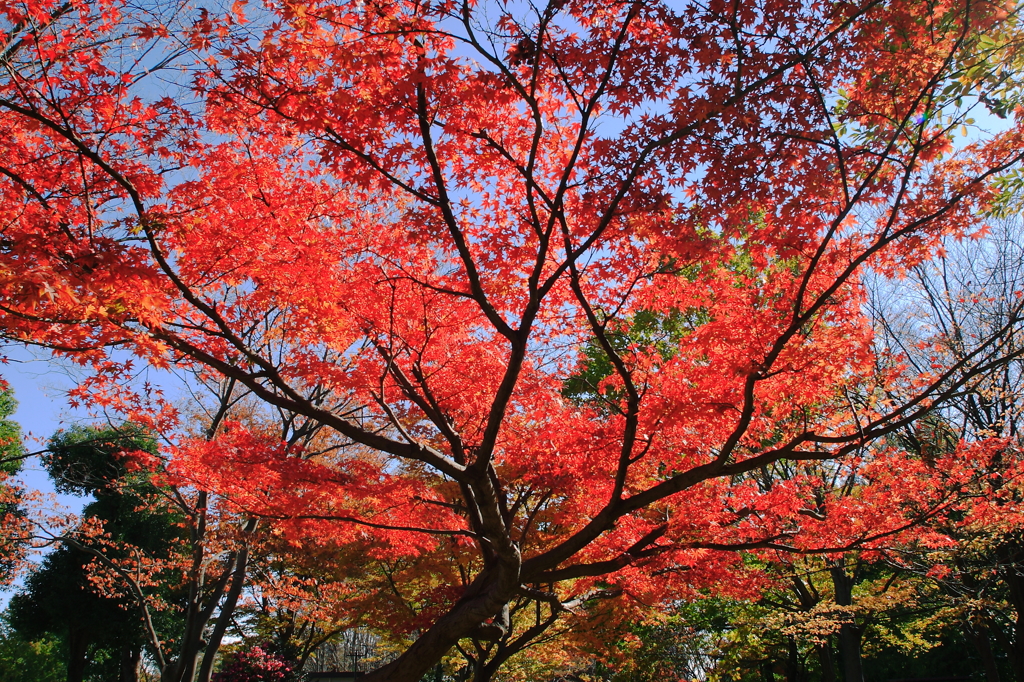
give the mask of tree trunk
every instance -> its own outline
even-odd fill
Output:
[[[174,673],[175,677],[174,682],[192,682],[194,678],[195,674],[197,659],[203,644],[201,639],[197,634],[189,633],[193,635],[184,640],[182,652]]]
[[[788,637],[787,646],[788,644],[788,656],[786,666],[786,678],[787,682],[802,682],[801,668],[800,663],[799,652],[795,637]]]
[[[1000,679],[994,653],[992,649],[987,627],[981,624],[974,624],[969,622],[965,624],[965,634],[974,646],[981,660],[983,669],[985,673],[986,682],[1000,682]]]
[[[839,634],[840,640],[840,647],[843,665],[844,682],[864,682],[860,643],[862,632],[860,628],[852,624],[842,624]]]
[[[1024,682],[1024,576],[1021,572],[1021,567],[1019,563],[1015,562],[1007,566],[1002,572],[1009,591],[1009,601],[1015,612],[1016,617],[1013,624],[1008,653],[1015,681]]]
[[[138,682],[138,671],[141,655],[141,651],[139,647],[130,645],[123,645],[121,651],[119,674],[119,682]]]
[[[843,676],[844,682],[864,682],[860,644],[863,628],[857,625],[855,618],[851,615],[849,622],[845,622],[840,626],[839,635],[839,647],[843,668]],[[849,607],[853,606],[852,597],[853,578],[847,575],[844,559],[842,557],[832,563],[830,570],[835,593],[836,605]]]
[[[821,668],[822,682],[836,682],[837,678],[833,650],[829,643],[816,644],[816,648],[819,662]]]
[[[73,628],[69,630],[68,647],[67,682],[83,682],[85,668],[87,660],[87,652],[89,641],[89,637],[87,631],[83,628]]]
[[[492,666],[488,666],[485,662],[483,655],[477,658],[476,665],[473,671],[472,682],[489,682],[492,677]]]
[[[234,572],[229,590],[221,607],[212,633],[205,649],[198,677],[198,682],[210,682],[214,661],[244,585],[248,566],[248,548],[244,546],[239,550],[236,560]],[[246,529],[250,531],[255,527],[255,521],[250,521]]]
[[[497,615],[513,596],[518,584],[518,570],[512,571],[498,567],[493,569],[497,574],[485,569],[467,590],[467,595],[416,640],[399,658],[361,678],[361,682],[419,682],[459,640],[468,637],[481,625]]]

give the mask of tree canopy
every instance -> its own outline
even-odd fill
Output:
[[[365,680],[417,681],[456,649],[478,681],[558,629],[586,640],[592,621],[610,632],[646,606],[698,595],[712,584],[737,596],[752,595],[764,580],[736,551],[870,552],[899,534],[928,546],[943,540],[920,521],[944,514],[1006,439],[971,437],[926,457],[893,437],[1019,355],[1006,332],[1019,324],[1024,297],[1014,293],[1004,317],[952,357],[929,339],[918,371],[874,342],[865,277],[902,278],[954,241],[984,236],[986,215],[1005,208],[1024,154],[1017,68],[1020,37],[1014,5],[978,0],[750,0],[698,2],[551,0],[547,3],[300,0],[199,8],[188,4],[23,0],[0,3],[5,41],[0,56],[0,328],[6,338],[48,347],[92,370],[74,395],[146,426],[169,443],[159,456],[138,452],[130,466],[151,469],[165,456],[167,481],[217,493],[235,513],[263,521],[290,544],[358,551],[368,566],[382,566],[394,598],[371,603],[362,617],[408,636],[406,650]],[[203,381],[230,381],[287,424],[284,430],[222,415],[205,435],[190,433],[158,390],[129,381],[138,362],[190,370]],[[975,122],[983,117],[1008,117],[992,132]]]

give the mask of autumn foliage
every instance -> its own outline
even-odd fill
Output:
[[[171,436],[168,472],[174,483],[217,492],[238,513],[265,520],[295,546],[356,548],[368,560],[409,566],[395,589],[417,607],[371,615],[415,637],[403,655],[366,679],[417,680],[461,640],[475,640],[477,680],[561,622],[630,617],[631,610],[728,584],[737,595],[752,594],[762,578],[739,563],[735,549],[866,550],[944,511],[1004,441],[967,442],[928,459],[889,438],[1007,359],[999,329],[978,339],[965,356],[915,372],[877,349],[865,311],[865,275],[896,277],[933,256],[944,239],[980,237],[1004,176],[1024,159],[1024,135],[1014,111],[995,133],[959,131],[1008,89],[993,65],[1015,59],[1018,41],[1011,7],[989,2],[742,0],[732,3],[554,0],[545,5],[511,2],[238,2],[226,11],[127,3],[25,1],[0,3],[6,34],[0,81],[0,312],[5,337],[50,347],[94,369],[77,395]],[[181,435],[172,406],[124,380],[138,361],[232,379],[263,404],[330,432],[333,446],[313,449],[253,423],[225,419],[212,438]],[[869,484],[856,496],[822,486],[816,463],[829,461]],[[782,461],[792,473],[763,486],[753,474]]]

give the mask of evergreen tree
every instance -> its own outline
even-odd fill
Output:
[[[59,637],[66,657],[68,682],[92,680],[135,682],[145,639],[144,624],[136,603],[127,595],[101,593],[89,578],[95,556],[87,542],[69,537],[27,578],[25,586],[12,600],[9,613],[12,626],[20,635],[36,640],[51,636]],[[155,454],[157,445],[144,429],[130,423],[116,428],[76,427],[54,435],[42,460],[58,492],[93,496],[82,512],[85,519],[102,523],[107,536],[104,553],[139,550],[154,555],[165,555],[179,535],[179,526],[148,474],[132,471],[123,464],[122,452],[141,450]],[[166,599],[175,599],[168,587]]]
[[[24,539],[22,520],[22,513],[19,507],[20,496],[16,487],[4,481],[20,471],[25,453],[19,424],[9,418],[16,412],[18,404],[8,384],[0,378],[0,584],[5,584],[12,579],[17,563],[22,554]]]

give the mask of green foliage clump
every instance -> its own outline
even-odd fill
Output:
[[[638,310],[627,321],[607,324],[604,334],[614,353],[620,357],[627,358],[634,353],[657,357],[661,363],[668,362],[678,351],[680,341],[695,328],[709,321],[706,311],[694,310],[686,311],[674,310],[666,314],[648,310]],[[564,381],[561,395],[576,404],[597,406],[616,402],[622,396],[616,391],[602,390],[602,382],[615,373],[613,361],[596,337],[584,344],[579,370]]]
[[[102,428],[91,426],[75,426],[65,431],[60,431],[51,438],[47,451],[42,458],[44,466],[49,473],[57,490],[66,494],[103,496],[123,487],[124,483],[134,484],[122,453],[136,451],[157,454],[157,444],[149,433],[137,424],[128,423],[115,428]]]
[[[9,418],[16,412],[18,404],[10,388],[0,380],[0,472],[8,475],[16,473],[20,470],[22,462],[20,458],[25,452],[22,440],[20,425]]]
[[[0,682],[62,682],[66,679],[64,663],[60,648],[60,643],[56,638],[46,637],[35,640],[28,640],[12,629],[6,620],[0,620]]]
[[[16,412],[18,404],[6,382],[0,379],[0,526],[6,532],[0,533],[0,584],[8,583],[13,579],[15,568],[24,551],[25,543],[21,530],[25,516],[20,508],[20,494],[17,488],[4,481],[7,477],[14,475],[21,469],[25,452],[20,425],[9,418]]]

